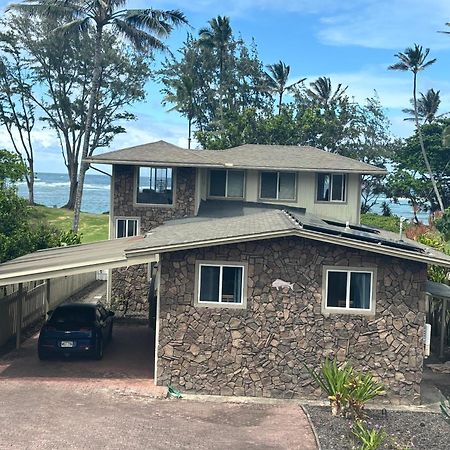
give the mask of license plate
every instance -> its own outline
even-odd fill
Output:
[[[75,346],[75,345],[74,341],[61,341],[61,347],[64,348],[71,348]]]

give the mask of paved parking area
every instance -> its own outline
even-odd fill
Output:
[[[0,449],[28,450],[91,449],[294,449],[312,450],[316,448],[314,437],[306,417],[300,407],[294,403],[271,404],[247,403],[220,403],[201,401],[163,399],[166,388],[155,387],[152,379],[153,373],[152,333],[145,325],[133,326],[115,324],[114,337],[102,361],[76,359],[39,361],[36,353],[37,335],[25,342],[21,350],[9,353],[0,359]]]

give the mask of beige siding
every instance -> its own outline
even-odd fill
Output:
[[[316,173],[300,172],[297,176],[297,197],[296,201],[290,202],[282,201],[278,202],[283,204],[304,208],[309,212],[320,217],[355,223],[359,223],[360,219],[360,175],[356,174],[348,174],[347,195],[347,201],[344,203],[318,203],[315,201],[316,195]],[[262,201],[259,198],[259,171],[255,170],[247,170],[245,180],[245,201],[252,202]],[[199,170],[201,178],[201,197],[203,201],[207,198],[208,180],[206,169]],[[276,204],[276,202],[264,201],[264,203],[272,203]]]

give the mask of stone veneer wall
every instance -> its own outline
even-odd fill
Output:
[[[390,402],[417,402],[420,396],[419,385],[422,377],[423,351],[422,337],[424,321],[426,265],[298,238],[280,238],[280,239],[211,247],[162,255],[160,295],[160,312],[157,380],[160,385],[170,383],[182,390],[210,394],[282,397],[317,396],[320,392],[311,382],[303,364],[316,368],[324,358],[335,356],[340,361],[347,360],[359,369],[372,371],[386,386]],[[327,317],[321,314],[323,265],[377,267],[376,298],[376,316],[334,314]],[[246,310],[219,308],[194,307],[194,273],[196,260],[246,261],[248,265],[247,306]],[[277,278],[294,283],[294,292],[286,288],[278,291],[270,285]]]
[[[135,166],[113,165],[114,185],[113,211],[114,217],[140,217],[140,230],[142,234],[160,225],[167,220],[193,216],[195,212],[195,186],[196,168],[176,168],[174,199],[174,206],[153,207],[134,204],[135,186]],[[112,270],[111,300],[119,315],[148,317],[148,286],[147,265],[142,264],[120,269]]]

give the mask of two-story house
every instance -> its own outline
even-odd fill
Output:
[[[159,384],[171,383],[182,390],[204,393],[283,397],[305,396],[314,391],[303,363],[315,368],[325,357],[332,356],[374,373],[385,383],[392,401],[414,402],[418,401],[423,361],[423,340],[427,264],[450,265],[450,259],[443,254],[410,241],[399,240],[398,236],[359,225],[361,182],[362,175],[383,175],[384,171],[376,167],[311,147],[248,145],[221,151],[187,150],[162,141],[90,157],[89,163],[112,164],[110,238],[118,238],[140,234],[146,237],[124,251],[127,258],[145,258],[158,262],[154,274],[149,263],[115,270],[110,280],[111,298],[127,304],[128,311],[147,314],[148,306],[155,308],[155,381]]]

